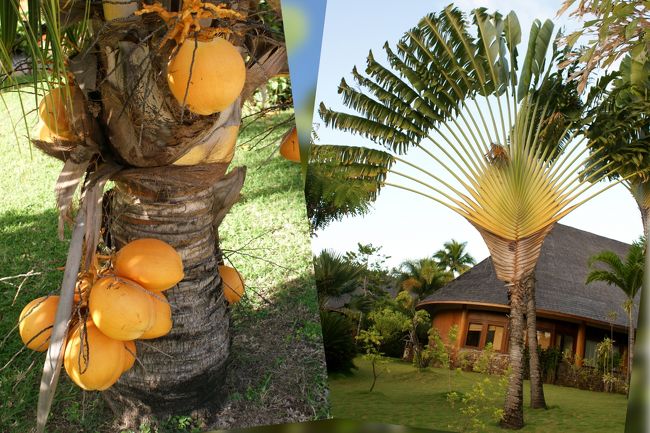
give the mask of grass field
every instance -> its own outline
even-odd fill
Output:
[[[233,310],[233,334],[232,362],[227,382],[229,399],[219,415],[216,427],[223,428],[304,420],[327,416],[324,361],[311,261],[311,254],[300,167],[272,154],[283,130],[279,130],[251,149],[251,144],[239,146],[233,165],[247,165],[248,171],[242,199],[225,219],[220,229],[221,245],[228,257],[244,275],[248,286],[247,297]],[[8,107],[0,106],[0,192],[0,313],[0,416],[0,432],[26,432],[33,428],[39,381],[44,355],[21,350],[22,344],[15,329],[19,312],[28,301],[44,294],[58,292],[62,272],[56,269],[65,263],[67,242],[58,241],[56,233],[56,216],[53,186],[63,163],[30,150],[20,115],[21,111],[17,94],[5,95]],[[112,417],[98,393],[83,393],[62,375],[47,432],[113,432]],[[246,128],[239,140],[244,142],[268,127],[288,119],[286,114],[265,118]],[[200,427],[180,413],[178,418],[165,421],[164,432],[188,432]],[[23,98],[28,110],[35,105],[32,97]],[[37,274],[27,278],[6,278],[30,272]],[[18,143],[12,129],[12,122],[17,125]],[[35,117],[30,115],[28,124],[33,125]]]
[[[446,398],[448,390],[448,372],[441,369],[428,369],[420,373],[410,364],[399,361],[391,361],[385,365],[389,371],[382,373],[373,392],[369,393],[372,376],[369,362],[358,358],[354,362],[359,368],[352,376],[332,375],[329,381],[333,417],[398,424],[449,431],[457,431],[462,418],[458,408],[452,409]],[[624,429],[627,400],[623,395],[593,392],[545,384],[544,388],[547,404],[551,407],[547,410],[531,410],[526,407],[524,416],[526,425],[520,432],[553,433],[622,433]],[[483,379],[481,374],[463,372],[453,375],[452,389],[460,393],[467,393],[475,382]],[[504,432],[492,421],[486,419],[487,433]],[[525,382],[525,406],[529,403],[529,386]]]

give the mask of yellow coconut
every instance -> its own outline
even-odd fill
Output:
[[[137,339],[155,323],[155,306],[152,294],[141,286],[132,281],[118,277],[108,276],[97,281],[91,288],[89,299],[89,311],[95,325],[106,335],[117,340],[125,341]]]
[[[296,162],[300,162],[300,151],[297,130],[295,126],[284,138],[281,144],[280,149],[280,154],[285,158],[290,161]]]
[[[74,136],[70,122],[68,113],[71,109],[70,99],[74,91],[74,87],[63,86],[52,89],[49,93],[44,96],[39,105],[38,109],[40,118],[47,127],[51,134],[67,139],[72,139]],[[40,133],[46,134],[46,130]]]
[[[167,79],[171,92],[180,105],[184,105],[195,114],[208,115],[222,111],[236,100],[243,88],[246,76],[246,68],[242,57],[236,48],[229,42],[224,39],[218,37],[206,42],[198,41],[189,38],[181,44],[176,54],[169,62]]]
[[[172,327],[172,321],[171,308],[166,298],[161,292],[153,296],[155,308],[155,320],[153,326],[139,337],[141,339],[154,339],[165,335],[169,333]]]
[[[104,17],[106,21],[111,21],[117,19],[125,18],[131,16],[138,9],[138,5],[137,1],[123,0],[111,0],[109,1],[104,1],[102,2]]]
[[[185,165],[183,166],[211,163],[230,163],[234,157],[235,147],[239,130],[239,125],[225,126],[217,139],[216,143],[212,141],[198,145],[193,148],[187,153],[172,164],[176,165]]]
[[[136,346],[134,341],[124,341],[123,344],[125,352],[122,373],[127,371],[132,368],[136,360],[137,353]]]
[[[59,301],[59,296],[50,296],[48,297],[40,297],[29,302],[23,309],[19,317],[19,333],[23,342],[28,348],[39,352],[43,352],[47,350],[49,346],[49,342]]]
[[[118,251],[113,262],[116,275],[129,279],[136,282],[145,288],[154,292],[158,292],[169,289],[183,279],[183,266],[181,257],[170,245],[163,241],[151,238],[144,238],[130,242]]]
[[[105,390],[114,384],[122,374],[125,363],[124,359],[127,353],[123,342],[111,338],[102,333],[91,321],[87,321],[85,326],[78,325],[73,331],[67,343],[64,358],[64,367],[69,377],[84,390]],[[84,337],[84,328],[86,333]]]
[[[230,266],[222,265],[219,268],[219,273],[221,277],[224,296],[227,301],[231,304],[239,302],[245,292],[243,279],[240,273]]]

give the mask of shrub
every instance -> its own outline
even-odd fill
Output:
[[[321,311],[321,323],[324,347],[328,372],[334,372],[349,373],[351,369],[355,368],[353,360],[357,353],[355,341],[353,336],[354,332],[354,327],[351,321],[343,314],[331,311]]]

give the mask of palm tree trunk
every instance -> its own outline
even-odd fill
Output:
[[[525,284],[522,280],[511,283],[513,284],[509,286],[508,291],[510,302],[510,315],[509,328],[510,334],[509,345],[510,375],[506,394],[503,417],[500,423],[503,428],[518,429],[522,428],[524,424],[523,415],[523,345]]]
[[[628,363],[626,375],[626,382],[628,385],[628,389],[627,393],[629,396],[629,389],[631,373],[633,365],[634,339],[633,313],[633,299],[630,299],[628,309]]]
[[[526,306],[526,314],[529,355],[530,385],[531,385],[531,408],[536,409],[542,408],[546,409],[546,405],[543,387],[543,381],[538,349],[537,329],[536,322],[536,311],[535,288],[536,282],[534,274],[524,280],[524,285],[526,289],[526,295],[527,299]]]
[[[125,182],[118,182],[113,195],[110,228],[111,238],[118,248],[133,239],[151,237],[166,241],[179,252],[183,260],[185,277],[178,285],[165,292],[172,307],[173,328],[169,334],[159,339],[136,341],[138,363],[104,394],[109,405],[126,426],[137,426],[143,416],[153,415],[159,418],[219,406],[225,396],[223,385],[226,374],[231,343],[229,310],[224,299],[218,269],[221,258],[215,221],[215,210],[220,208],[219,199],[215,197],[215,184],[191,192],[177,189],[177,185],[166,184],[158,178],[153,185],[131,179]]]

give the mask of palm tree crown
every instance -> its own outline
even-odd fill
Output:
[[[409,260],[402,263],[398,272],[398,279],[401,288],[414,294],[420,299],[432,293],[440,288],[452,279],[452,275],[443,268],[432,258],[424,258],[416,260]]]
[[[588,275],[586,282],[587,284],[595,281],[601,281],[613,286],[617,287],[624,292],[628,299],[633,300],[641,288],[643,283],[644,267],[645,257],[644,246],[642,242],[635,242],[630,248],[627,256],[623,259],[611,251],[604,251],[595,255],[590,259],[589,264],[592,269]],[[596,264],[604,265],[604,268],[595,268]]]
[[[455,277],[463,273],[476,263],[473,257],[468,253],[465,250],[467,242],[462,242],[462,243],[452,239],[452,240],[444,243],[444,248],[436,252],[433,256],[443,268],[450,272],[452,272]]]

